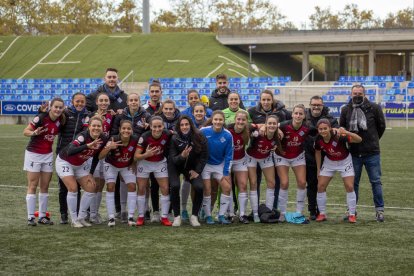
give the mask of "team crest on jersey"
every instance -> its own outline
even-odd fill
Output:
[[[128,151],[132,152],[134,148],[135,147],[131,146],[128,148]]]
[[[221,137],[220,140],[222,143],[226,142],[226,139],[223,137]]]
[[[142,136],[141,138],[140,136],[140,140],[139,138],[138,144],[140,144],[144,141]]]
[[[335,141],[333,141],[332,144],[333,147],[336,147],[337,146],[337,142]]]
[[[303,136],[305,133],[302,131],[300,131],[299,134],[301,136]]]
[[[116,100],[120,103],[122,103],[122,99],[120,97]]]
[[[34,123],[38,123],[40,119],[37,115],[33,120]]]
[[[83,136],[79,136],[77,140],[78,140],[78,142],[82,143],[83,141],[84,143],[85,139]]]
[[[82,119],[83,124],[84,123],[88,123],[89,121],[89,117],[85,117],[87,118]]]
[[[161,143],[163,145],[167,144],[166,143],[166,140],[162,140]]]
[[[109,118],[107,118],[106,121],[109,125],[111,123],[111,119]]]
[[[142,127],[143,125],[142,121],[138,120],[140,121],[137,121],[137,126],[138,126]]]

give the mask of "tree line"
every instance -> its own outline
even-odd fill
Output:
[[[124,0],[115,2],[110,0],[30,0],[0,0],[0,35],[43,34],[80,34],[103,33],[127,33],[140,32],[142,24],[142,0]],[[299,29],[281,13],[278,7],[269,0],[170,0],[170,10],[153,11],[157,1],[152,1],[151,28],[153,32],[174,32],[197,31],[216,32],[220,29],[235,31],[250,31],[254,32],[267,31],[294,30]],[[355,4],[348,4],[340,11],[335,13],[329,8],[323,8],[316,6],[314,11],[309,18],[310,28],[315,30],[328,29],[406,28],[413,27],[413,9],[408,7],[395,13],[390,13],[383,19],[376,16],[372,10],[362,10]]]

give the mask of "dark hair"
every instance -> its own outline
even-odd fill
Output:
[[[198,91],[194,89],[190,89],[189,91],[188,89],[187,95],[187,99],[188,99],[190,94],[195,93],[196,93],[199,98],[200,98],[200,95]]]
[[[170,99],[166,99],[166,100],[162,102],[161,106],[155,113],[155,115],[159,115],[163,114],[163,113],[162,109],[165,104],[173,104],[174,109],[176,109],[176,104],[174,100]]]
[[[50,105],[51,106],[56,102],[61,102],[63,105],[64,108],[65,104],[63,100],[59,97],[56,97],[51,100]],[[64,125],[65,125],[66,121],[66,117],[63,111],[62,114],[60,116],[61,120],[61,124]]]
[[[153,87],[151,86],[158,87],[160,90],[161,92],[162,90],[161,84],[159,80],[154,80],[149,84],[149,88]]]
[[[365,94],[365,87],[361,84],[356,84],[352,86],[351,89],[351,93],[353,89],[356,88],[362,88],[363,90],[364,96]]]
[[[323,98],[321,96],[317,95],[313,96],[310,98],[310,102],[311,104],[312,100],[321,100],[323,103]]]
[[[217,75],[216,76],[216,80],[223,79],[227,80],[227,75],[226,75],[222,73],[221,73]]]
[[[163,121],[162,117],[161,117],[157,115],[156,116],[152,116],[149,121],[149,125],[152,125],[152,122],[156,120],[160,120],[162,123]]]
[[[293,107],[292,112],[297,108],[299,108],[303,110],[305,114],[306,110],[306,109],[304,105],[302,104],[297,104]]]
[[[85,97],[86,100],[86,95],[84,93],[80,92],[75,92],[77,93],[72,94],[71,101],[73,101],[76,96],[80,95],[84,97]]]
[[[104,92],[101,92],[96,95],[96,100],[94,101],[97,101],[98,100],[100,96],[104,95],[108,97],[109,100],[109,98],[108,94]]]
[[[278,130],[279,128],[277,127],[274,134],[273,139],[276,143],[277,147],[276,152],[281,153],[279,154],[284,154],[284,150],[283,150],[281,142],[278,135]],[[265,126],[268,121],[268,120],[272,118],[276,120],[277,124],[279,123],[279,118],[275,115],[270,115],[266,117],[265,124]],[[267,135],[267,126],[266,129],[266,134],[264,135]]]
[[[318,121],[316,125],[317,130],[320,124],[324,124],[329,125],[327,126],[331,128],[331,124],[331,123],[328,119],[324,118],[319,120]],[[331,129],[330,132],[331,137],[333,137],[335,141],[338,141],[339,139],[340,138],[336,135],[335,134],[333,130]],[[318,135],[320,136],[319,133]]]
[[[105,73],[107,73],[109,71],[118,73],[118,70],[116,68],[112,68],[110,67],[106,69]]]
[[[231,94],[236,94],[241,102],[241,97],[239,93],[235,91],[231,91],[228,95],[227,100],[228,98]]]
[[[128,123],[132,128],[133,126],[133,125],[131,121],[130,120],[126,120],[124,119],[120,121],[119,128],[121,128],[121,127],[124,123]]]
[[[202,150],[202,141],[204,140],[204,136],[200,133],[199,129],[196,128],[191,118],[187,115],[181,115],[178,119],[176,124],[175,126],[175,130],[178,135],[182,135],[182,133],[180,128],[180,124],[182,120],[188,120],[188,121],[190,125],[191,137],[191,141],[193,142],[194,146],[194,152],[199,154]]]
[[[204,126],[210,126],[212,125],[213,117],[218,114],[224,117],[223,118],[225,121],[225,115],[223,111],[219,110],[214,110],[210,118],[207,120],[206,121],[203,125]],[[225,122],[223,126],[224,128],[225,126]]]
[[[195,104],[193,108],[193,115],[194,113],[195,107],[200,106],[202,106],[204,108],[205,114],[207,111],[207,107],[202,103],[199,102]]]

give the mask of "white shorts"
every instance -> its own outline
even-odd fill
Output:
[[[126,184],[131,183],[136,183],[136,176],[133,171],[129,169],[129,167],[122,168],[118,168],[109,163],[105,162],[103,162],[103,168],[104,173],[105,183],[115,183],[119,172],[123,179]]]
[[[167,162],[165,158],[164,159],[164,160],[157,162],[152,162],[144,160],[139,161],[137,165],[137,172],[136,177],[139,178],[149,178],[150,173],[154,173],[155,178],[167,178],[168,176]]]
[[[235,172],[246,172],[248,171],[247,166],[247,158],[245,155],[244,157],[238,160],[233,160],[232,163],[232,171]]]
[[[26,149],[25,153],[23,170],[30,172],[53,172],[53,152],[46,154],[40,154],[31,152],[27,150]]]
[[[252,167],[256,168],[258,163],[262,170],[266,168],[273,167],[274,165],[272,155],[271,153],[268,157],[261,159],[257,159],[249,155],[246,156],[247,160],[247,167],[251,168]]]
[[[104,175],[104,160],[99,160],[99,161],[96,167],[93,175],[95,178],[99,178],[103,179],[105,178]]]
[[[276,163],[275,166],[283,166],[294,167],[303,165],[304,166],[306,165],[305,154],[303,151],[302,153],[295,158],[289,159],[288,159],[276,154],[276,153],[274,154],[275,162]]]
[[[340,172],[341,176],[342,177],[355,176],[352,160],[351,154],[349,154],[347,158],[343,160],[339,161],[333,161],[329,159],[329,158],[325,156],[324,161],[320,170],[320,175],[322,176],[333,177],[335,173],[336,172]]]
[[[79,166],[75,166],[62,159],[58,156],[56,159],[56,169],[57,175],[61,178],[68,176],[73,176],[77,179],[81,178],[90,174],[90,171],[92,162],[92,158],[89,159]]]
[[[211,179],[211,177],[218,180],[219,181],[223,178],[224,162],[218,165],[216,165],[206,164],[202,172],[202,179]]]

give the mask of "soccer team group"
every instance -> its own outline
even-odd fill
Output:
[[[289,168],[293,170],[296,180],[296,214],[303,214],[307,197],[309,218],[318,222],[326,221],[326,189],[336,171],[341,175],[346,191],[347,211],[345,219],[355,224],[359,182],[363,166],[365,166],[372,187],[377,221],[384,222],[384,206],[382,190],[379,140],[385,130],[385,120],[380,107],[366,98],[364,86],[354,85],[351,92],[351,100],[342,110],[339,122],[330,114],[321,97],[317,95],[312,97],[308,108],[300,104],[288,111],[270,90],[262,90],[256,107],[245,110],[239,94],[229,90],[227,75],[219,74],[216,78],[216,88],[208,100],[202,98],[196,90],[189,90],[187,96],[189,107],[181,112],[177,109],[174,101],[169,99],[162,102],[162,85],[158,80],[149,84],[149,101],[142,105],[138,93],[127,94],[118,87],[118,71],[109,67],[105,73],[103,85],[89,95],[74,93],[70,106],[65,106],[63,100],[56,98],[44,106],[24,130],[24,135],[30,138],[24,157],[24,169],[27,173],[28,187],[26,198],[29,226],[53,224],[48,211],[48,190],[54,167],[59,179],[60,223],[79,228],[104,223],[99,211],[105,185],[108,226],[115,226],[116,218],[131,226],[142,226],[149,220],[168,226],[179,226],[185,221],[198,228],[201,219],[207,224],[231,224],[235,219],[241,223],[264,222],[259,207],[262,176],[266,185],[263,208],[277,214],[279,222],[289,221],[287,209],[289,184]],[[58,136],[55,161],[52,147],[56,136]],[[187,210],[187,200],[191,197],[192,203],[191,216]],[[211,216],[217,200],[218,217]],[[36,211],[36,191],[39,186],[38,211]],[[252,213],[246,212],[249,200]]]

